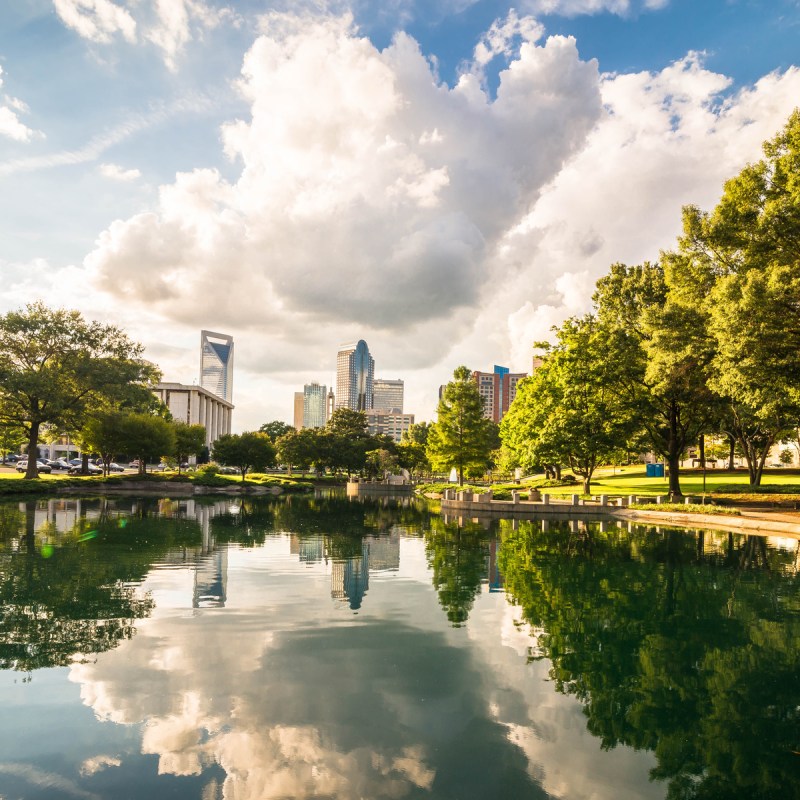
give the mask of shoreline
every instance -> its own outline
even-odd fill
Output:
[[[634,522],[651,522],[689,528],[702,528],[750,533],[763,535],[780,534],[800,539],[800,514],[763,511],[751,511],[736,507],[740,515],[715,515],[689,512],[630,509],[618,506],[591,504],[575,504],[561,501],[514,501],[486,499],[474,500],[441,498],[441,515],[472,519],[588,520],[593,521],[612,520]]]

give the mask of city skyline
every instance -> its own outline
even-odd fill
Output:
[[[124,328],[169,380],[189,385],[197,379],[196,331],[224,330],[236,340],[236,431],[253,430],[272,418],[291,422],[292,393],[309,381],[331,385],[330,353],[337,342],[363,338],[381,355],[378,374],[403,376],[406,404],[422,420],[435,418],[436,390],[461,363],[472,369],[498,361],[515,373],[531,371],[532,342],[548,338],[552,326],[589,311],[594,282],[613,262],[640,263],[675,245],[684,203],[713,208],[725,180],[761,155],[761,143],[779,132],[800,95],[796,39],[800,9],[794,0],[692,3],[688,0],[526,0],[522,4],[463,2],[346,3],[287,6],[263,0],[102,0],[20,0],[0,6],[0,149],[1,313],[37,300]]]

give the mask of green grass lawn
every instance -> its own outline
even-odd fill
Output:
[[[668,491],[668,480],[664,478],[647,478],[644,465],[623,467],[605,467],[597,470],[591,484],[591,494],[596,495],[604,494],[615,495],[666,495]],[[706,494],[723,493],[726,487],[740,487],[739,492],[750,484],[746,470],[739,470],[731,473],[720,469],[706,471]],[[762,484],[791,488],[796,487],[800,496],[800,474],[797,470],[774,469],[765,471],[762,480]],[[684,495],[703,495],[703,475],[701,470],[694,469],[681,470],[680,479],[681,488]],[[574,486],[555,487],[541,490],[549,494],[568,495],[581,492],[582,487],[579,483]]]

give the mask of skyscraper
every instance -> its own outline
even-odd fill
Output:
[[[373,409],[386,411],[393,410],[401,413],[403,409],[404,383],[402,379],[389,379],[375,378],[373,382]]]
[[[303,428],[304,416],[304,404],[305,406],[304,392],[294,392],[293,415],[293,424],[296,430],[300,430]]]
[[[481,372],[477,371],[473,373],[473,378],[477,384],[484,404],[484,416],[499,423],[509,408],[515,397],[518,382],[527,375],[523,373],[510,373],[509,368],[495,365],[492,373]]]
[[[314,382],[304,385],[303,395],[304,401],[302,426],[305,428],[320,428],[324,427],[327,421],[327,386]]]
[[[365,411],[373,407],[374,360],[370,354],[365,340],[360,340],[356,343],[341,345],[337,355],[336,408],[346,408],[356,411]]]
[[[233,349],[234,345],[232,336],[201,330],[201,356],[200,385],[228,402],[232,402]]]

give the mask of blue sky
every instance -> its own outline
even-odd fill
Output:
[[[567,316],[587,310],[593,283],[613,261],[652,258],[675,241],[682,203],[714,204],[724,180],[758,155],[760,142],[777,132],[800,97],[798,0],[530,0],[517,4],[468,0],[274,3],[249,0],[18,0],[0,5],[0,249],[3,312],[37,298],[120,323],[145,345],[171,381],[196,379],[197,333],[202,327],[233,333],[237,340],[236,428],[253,428],[266,419],[291,417],[291,393],[309,380],[331,383],[337,343],[365,337],[376,359],[378,376],[406,378],[408,410],[431,419],[438,387],[460,362],[481,370],[501,362],[523,372],[529,368],[530,344]]]

